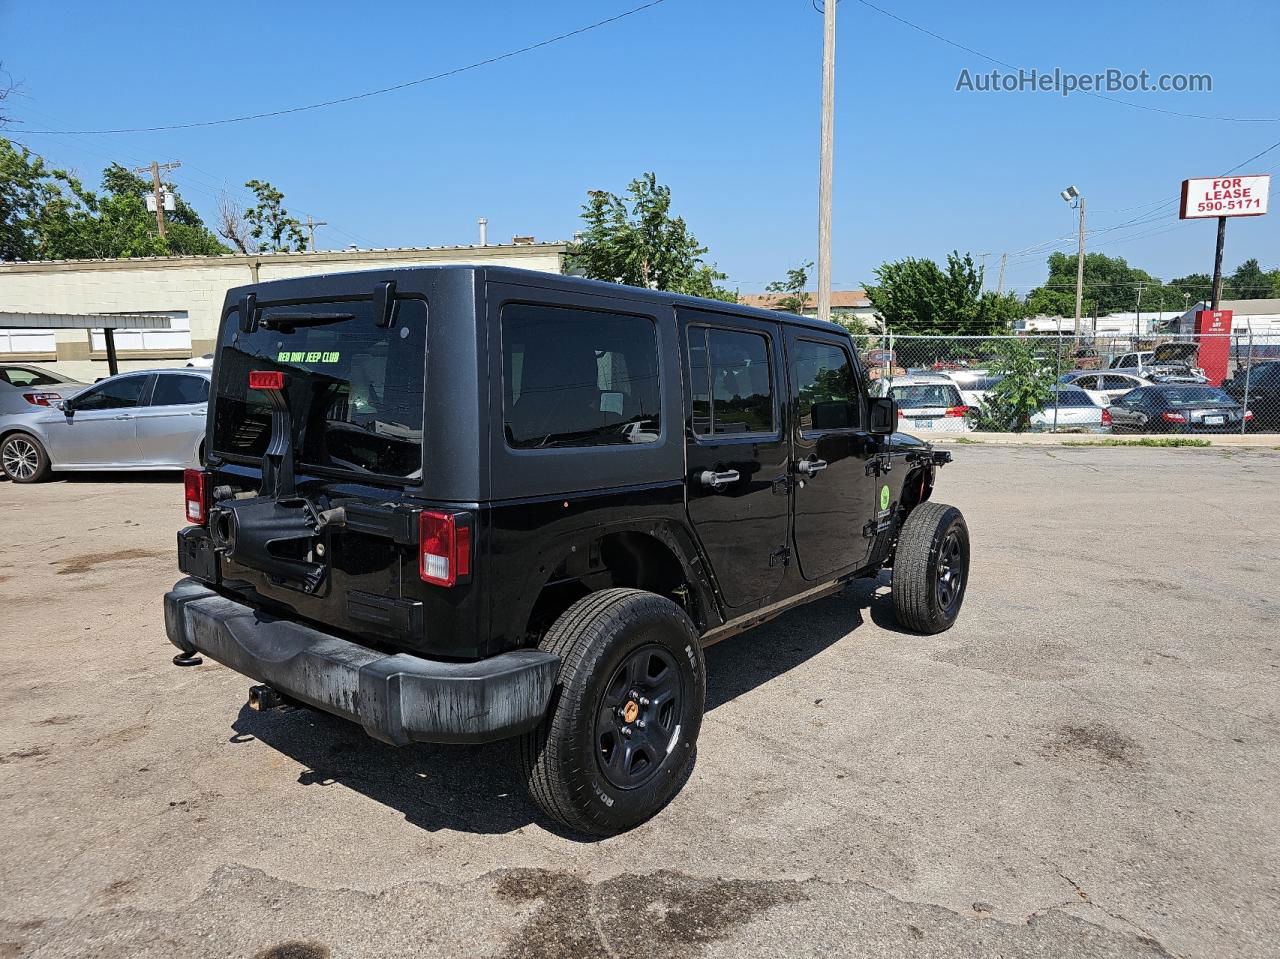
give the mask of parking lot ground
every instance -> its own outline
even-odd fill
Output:
[[[1280,455],[1266,450],[962,447],[940,477],[938,497],[965,510],[973,536],[973,581],[958,626],[939,637],[914,637],[895,630],[884,583],[866,582],[708,650],[709,708],[691,781],[665,812],[627,835],[588,843],[549,828],[523,794],[512,746],[390,748],[351,725],[307,710],[254,713],[243,707],[249,681],[212,662],[189,670],[171,666],[160,596],[176,578],[173,535],[180,524],[181,486],[172,478],[84,478],[24,488],[0,483],[0,957],[441,957],[1274,956],[1280,937]]]

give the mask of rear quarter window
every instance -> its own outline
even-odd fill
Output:
[[[501,311],[504,431],[508,447],[520,450],[603,446],[657,442],[661,433],[657,340],[655,322],[647,317],[546,305],[509,303]]]

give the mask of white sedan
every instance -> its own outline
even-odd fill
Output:
[[[1081,432],[1103,432],[1111,427],[1111,417],[1109,412],[1095,403],[1083,389],[1077,389],[1070,385],[1056,386],[1048,404],[1030,417],[1031,429],[1038,431]]]
[[[1090,371],[1065,375],[1062,379],[1063,384],[1083,390],[1087,393],[1094,404],[1100,407],[1108,406],[1130,391],[1140,387],[1151,385],[1151,381],[1137,375],[1112,371]]]

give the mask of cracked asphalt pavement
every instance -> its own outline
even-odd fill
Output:
[[[884,581],[863,583],[708,650],[709,700],[695,771],[682,793],[655,819],[625,836],[587,842],[552,828],[525,797],[511,746],[390,748],[337,719],[302,709],[255,713],[243,707],[249,681],[214,663],[178,670],[163,631],[161,595],[176,578],[173,536],[181,522],[181,485],[174,478],[90,476],[25,488],[0,483],[0,959],[59,957],[612,957],[1275,956],[1280,936],[1280,521],[1280,455],[1269,451],[960,446],[939,480],[938,499],[962,507],[972,528],[974,568],[965,607],[953,631],[927,639],[896,631]]]

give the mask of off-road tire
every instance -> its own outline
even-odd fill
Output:
[[[950,629],[958,616],[968,583],[970,563],[970,543],[968,529],[960,509],[939,503],[927,502],[914,508],[904,524],[898,539],[892,574],[892,598],[898,623],[911,631],[923,634],[935,634]],[[959,582],[939,585],[940,576],[947,563],[944,553],[950,553],[953,567],[957,554],[960,561]]]
[[[12,433],[0,445],[0,467],[8,478],[17,483],[33,483],[42,481],[47,478],[50,472],[50,464],[48,455],[40,442],[34,437],[25,433]]]
[[[609,835],[637,826],[665,806],[688,778],[705,705],[705,664],[695,627],[683,609],[667,598],[638,589],[615,588],[594,592],[573,604],[552,626],[538,646],[560,658],[558,678],[547,716],[539,727],[521,738],[521,760],[530,796],[544,813],[569,829],[593,835]],[[674,714],[666,719],[674,731],[665,753],[642,784],[620,789],[605,773],[598,728],[607,688],[627,663],[646,649],[671,662],[680,690]],[[656,724],[647,735],[656,735]]]

